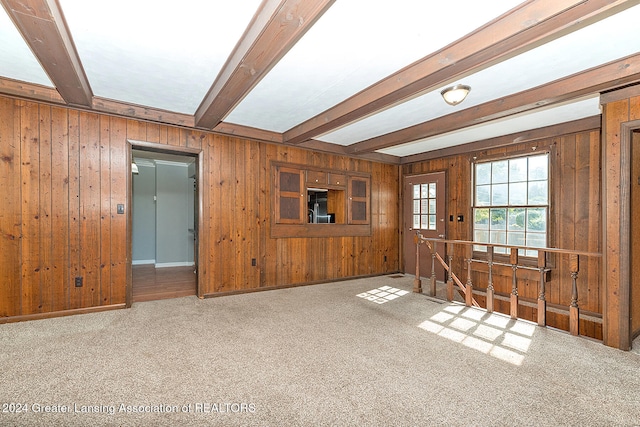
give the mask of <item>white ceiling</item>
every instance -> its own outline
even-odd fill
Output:
[[[397,0],[390,2],[363,0],[337,0],[293,47],[222,120],[227,123],[283,133],[357,94],[378,81],[461,38],[520,4],[518,0],[487,1],[457,0],[438,2],[419,0]],[[65,18],[93,94],[98,97],[190,115],[194,115],[261,4],[260,0],[223,1],[203,0],[112,0],[105,2],[78,0],[57,0]],[[316,140],[347,147],[353,144],[524,91],[620,58],[640,52],[637,24],[640,20],[639,1],[630,1],[634,6],[495,64],[446,81],[441,87],[412,96],[397,104],[319,136]],[[600,113],[597,92],[568,102],[388,148],[380,149],[379,153],[402,157],[592,116]],[[53,87],[52,82],[4,9],[0,7],[0,78]],[[470,96],[456,108],[445,104],[439,93],[442,88],[455,82],[472,86]],[[0,0],[7,10],[7,0]]]

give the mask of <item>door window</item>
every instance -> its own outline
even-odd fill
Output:
[[[413,185],[413,229],[432,230],[436,230],[437,223],[436,219],[437,193],[437,184],[434,182],[431,183],[423,184],[417,184]]]

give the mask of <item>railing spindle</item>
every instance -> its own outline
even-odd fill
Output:
[[[448,301],[453,301],[454,297],[454,284],[452,270],[453,254],[454,246],[451,244],[445,244],[446,248],[447,257],[448,273],[447,278],[448,276],[447,283],[447,297]]]
[[[572,282],[572,297],[570,307],[570,333],[573,335],[579,335],[579,314],[578,297],[577,280],[579,269],[579,256],[576,254],[571,254],[569,257]]]
[[[436,273],[435,269],[436,255],[435,243],[431,241],[430,245],[431,255],[431,272],[430,295],[435,297],[436,295]]]
[[[510,297],[510,314],[511,318],[516,319],[518,316],[518,297],[517,280],[518,258],[518,248],[511,248],[510,257],[510,262],[512,266],[513,273],[512,274],[512,289]]]
[[[473,295],[472,272],[472,266],[473,250],[473,246],[467,244],[466,249],[467,276],[465,299],[465,306],[473,306]]]
[[[537,312],[538,324],[540,326],[546,326],[546,307],[545,284],[546,260],[546,252],[542,251],[538,251],[538,266],[540,274],[539,290],[538,303],[538,314]]]
[[[414,237],[414,241],[416,245],[416,255],[415,264],[416,268],[415,273],[413,292],[418,293],[422,293],[421,281],[420,276],[420,242],[421,244],[420,238],[419,231],[417,231]]]
[[[494,246],[487,246],[487,251],[488,273],[488,283],[486,295],[486,309],[489,313],[494,311],[494,297],[493,274],[493,264]]]

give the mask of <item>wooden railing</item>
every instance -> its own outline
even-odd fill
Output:
[[[472,263],[486,263],[488,268],[488,280],[486,288],[486,305],[485,309],[489,312],[493,312],[496,298],[493,279],[495,259],[495,248],[505,248],[508,255],[508,264],[504,263],[499,264],[510,266],[512,270],[511,291],[509,296],[510,308],[509,313],[512,318],[518,318],[519,304],[517,271],[521,269],[536,270],[539,274],[539,280],[537,302],[537,323],[541,326],[547,326],[546,276],[550,269],[547,265],[547,254],[553,253],[568,257],[571,283],[571,300],[568,308],[569,314],[569,330],[572,335],[579,335],[580,310],[578,303],[578,288],[577,283],[580,265],[580,257],[586,258],[593,257],[600,258],[602,254],[589,252],[550,248],[542,248],[484,243],[468,241],[425,238],[418,230],[414,239],[416,246],[416,267],[414,283],[414,292],[422,292],[422,285],[420,275],[420,247],[423,243],[429,249],[431,257],[430,296],[436,296],[436,261],[442,266],[446,273],[446,300],[453,301],[456,287],[464,298],[466,306],[480,306],[473,296]],[[453,260],[456,245],[465,247],[466,283],[462,282],[453,270]],[[520,263],[519,250],[537,251],[537,266],[534,267]],[[486,260],[473,258],[474,246],[484,246],[486,250]],[[444,244],[445,248],[444,252],[446,260],[439,254],[436,248],[437,243]]]

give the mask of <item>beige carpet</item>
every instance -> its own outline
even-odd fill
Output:
[[[104,425],[123,426],[143,425],[192,426],[206,425],[287,426],[415,426],[436,425],[623,426],[640,425],[640,355],[615,350],[593,341],[458,305],[433,301],[429,297],[411,293],[411,277],[394,278],[388,276],[204,300],[191,297],[135,304],[131,309],[14,324],[0,325],[0,426]]]

